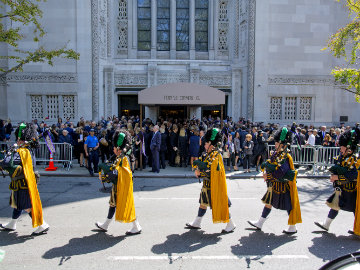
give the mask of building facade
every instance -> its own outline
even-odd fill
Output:
[[[214,87],[226,93],[225,114],[237,119],[243,117],[260,122],[288,123],[295,121],[301,123],[319,123],[357,122],[360,109],[353,96],[341,90],[334,83],[329,71],[338,63],[327,51],[322,51],[329,36],[346,23],[348,16],[339,2],[324,0],[269,0],[265,1],[241,0],[62,0],[59,7],[59,1],[49,0],[41,5],[44,15],[42,22],[47,34],[40,44],[50,48],[58,48],[66,45],[80,53],[80,61],[57,59],[53,68],[39,63],[26,65],[22,73],[10,74],[0,87],[0,97],[7,102],[0,110],[0,118],[10,118],[14,121],[48,118],[52,122],[59,117],[76,120],[82,117],[97,120],[103,116],[140,114],[137,96],[139,91],[157,85],[179,82],[187,82]],[[159,115],[170,116],[200,117],[209,114],[219,114],[219,106],[160,106],[145,106],[145,116],[155,120]],[[31,46],[30,34],[20,46]],[[5,54],[10,54],[6,46],[1,46],[0,51]],[[11,66],[15,64],[10,61],[0,64]],[[31,33],[32,29],[25,28],[24,33]]]

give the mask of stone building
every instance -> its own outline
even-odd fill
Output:
[[[65,0],[59,1],[49,0],[41,5],[44,14],[42,23],[48,34],[40,43],[48,48],[58,48],[66,45],[80,53],[80,61],[60,59],[55,61],[55,67],[37,63],[25,65],[23,73],[10,74],[0,87],[0,97],[3,102],[0,108],[0,118],[10,118],[14,121],[49,118],[53,122],[59,117],[77,120],[82,116],[86,119],[98,119],[103,116],[131,114],[139,114],[138,95],[139,91],[153,86],[178,82],[187,82],[214,87],[225,93],[225,114],[237,119],[243,117],[256,121],[284,123],[292,122],[321,124],[358,121],[360,108],[352,95],[338,89],[330,74],[331,68],[339,63],[326,51],[321,51],[330,35],[347,22],[347,13],[339,2],[324,0],[98,0]],[[198,116],[219,113],[220,106],[204,104],[200,105],[162,105],[145,106],[144,116],[154,119],[159,115]],[[33,46],[29,35],[20,46],[27,48]],[[3,44],[0,48],[1,55],[12,53]],[[24,33],[31,33],[32,29],[24,27]],[[0,64],[12,66],[10,62]]]

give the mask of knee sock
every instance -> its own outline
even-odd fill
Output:
[[[288,215],[290,215],[291,211],[292,210],[287,210]]]
[[[266,218],[267,218],[267,217],[271,211],[271,208],[264,207],[261,217]]]
[[[332,209],[330,209],[328,216],[328,218],[333,219],[335,219],[338,214],[339,211]]]
[[[205,209],[199,208],[198,213],[198,217],[203,217],[205,214],[207,210],[208,209]]]
[[[20,216],[22,212],[22,210],[14,209],[13,210],[12,219],[18,219]]]
[[[117,208],[114,207],[109,207],[108,216],[107,217],[108,219],[112,219],[115,213],[115,209]]]
[[[32,213],[30,211],[28,214],[30,217],[31,219],[32,217]]]

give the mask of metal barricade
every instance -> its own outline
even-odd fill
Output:
[[[71,144],[65,143],[53,143],[53,144],[55,148],[55,152],[53,155],[53,161],[59,163],[63,163],[63,165],[66,170],[70,170],[72,166],[73,154],[73,147]],[[45,142],[40,142],[40,147],[34,150],[36,162],[49,162],[50,160],[50,152]],[[0,150],[4,150],[13,145],[16,142],[0,142]]]
[[[318,173],[319,168],[325,169],[330,166],[334,165],[334,158],[339,155],[340,151],[339,147],[334,147],[312,146],[303,146],[299,149],[298,145],[291,145],[291,151],[293,159],[294,164],[300,166],[312,166],[313,171],[314,175]],[[275,150],[275,145],[268,145],[268,156],[270,157],[271,153]]]

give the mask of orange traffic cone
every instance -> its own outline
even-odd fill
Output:
[[[54,167],[53,156],[51,152],[50,154],[50,158],[49,167],[45,168],[45,171],[56,171],[57,169],[57,167]]]

